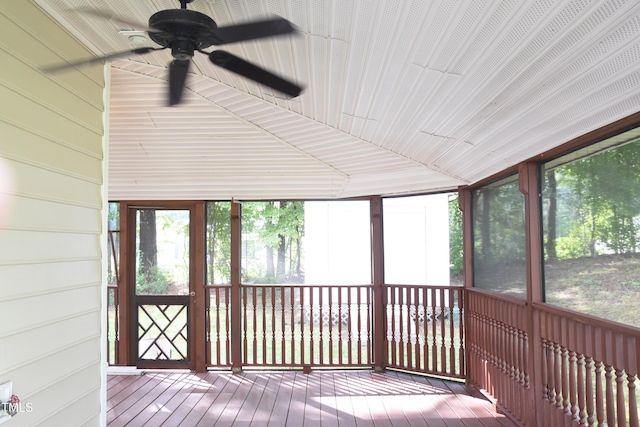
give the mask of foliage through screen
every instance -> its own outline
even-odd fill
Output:
[[[546,301],[563,307],[640,327],[640,319],[635,302],[640,295],[640,171],[640,131],[632,130],[544,164],[544,176],[542,198],[543,232],[545,265],[544,269]]]

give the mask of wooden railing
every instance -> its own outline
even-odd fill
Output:
[[[109,262],[114,274],[115,284],[109,284],[107,288],[107,363],[110,365],[119,365],[120,323],[120,311],[119,290],[118,285],[120,282],[118,247],[116,243],[119,238],[119,230],[108,230],[109,258]]]
[[[485,391],[495,399],[498,406],[524,425],[565,426],[625,426],[638,427],[638,367],[640,363],[640,333],[638,329],[541,303],[534,303],[528,308],[526,301],[468,288],[465,308],[467,316],[466,331],[468,358],[468,382]],[[538,385],[534,384],[530,373],[532,369],[538,369]]]
[[[385,344],[387,352],[388,366],[405,370],[461,378],[465,375],[462,316],[464,307],[463,302],[463,287],[455,287],[396,285],[386,285],[386,325]]]
[[[268,367],[358,367],[372,366],[372,294],[370,285],[356,286],[263,285],[242,285],[241,290],[241,324],[240,336],[230,336],[230,287],[208,287],[210,305],[207,311],[208,342],[210,366],[222,367],[230,365],[231,339],[242,339],[242,365],[249,367],[261,366]]]
[[[529,366],[529,338],[526,305],[524,301],[478,290],[467,289],[465,302],[466,318],[466,343],[468,354],[468,382],[485,391],[497,400],[498,404],[518,421],[525,423],[532,411]]]
[[[205,287],[206,293],[206,343],[208,367],[231,367],[231,322],[230,318],[231,310],[231,285],[221,286],[209,286]]]
[[[545,304],[533,304],[540,329],[540,342],[537,347],[543,354],[543,405],[544,425],[555,426],[565,425],[569,422],[574,425],[621,426],[638,427],[638,396],[635,390],[638,382],[638,366],[640,362],[640,330],[590,316],[559,309]]]
[[[402,285],[384,285],[383,292],[385,327],[380,345],[386,346],[385,361],[379,364],[373,360],[375,340],[373,316],[374,309],[373,286],[241,285],[240,290],[240,328],[231,332],[231,286],[207,286],[207,330],[208,367],[232,367],[232,340],[241,339],[241,365],[247,367],[369,367],[379,365],[417,372],[460,378],[465,376],[463,336],[463,289],[459,287],[433,287]]]
[[[118,287],[114,285],[109,285],[107,288],[107,361],[109,365],[119,365],[119,329],[120,325],[119,300]]]

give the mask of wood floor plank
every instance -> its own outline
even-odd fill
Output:
[[[163,426],[272,427],[292,426],[297,427],[359,427],[364,426],[387,427],[512,427],[516,425],[504,415],[496,411],[494,405],[473,389],[468,389],[461,383],[391,371],[384,373],[362,370],[326,372],[315,371],[308,375],[298,371],[270,372],[247,371],[236,375],[225,372],[194,373],[182,372],[154,372],[139,376],[109,376],[107,389],[108,401],[107,421],[109,427]]]
[[[186,381],[180,381],[187,376],[184,374],[180,374],[175,378],[168,379],[163,375],[156,374],[152,379],[162,384],[162,388],[164,388],[151,403],[136,415],[126,426],[129,427],[139,427],[146,424],[155,417],[157,421],[161,416],[169,411],[167,405],[180,390],[186,385]],[[158,425],[150,422],[149,426]]]
[[[226,377],[223,375],[212,375],[206,373],[198,374],[203,380],[210,384],[206,391],[203,390],[203,396],[191,409],[188,415],[184,418],[183,423],[186,426],[193,426],[197,425],[207,412],[219,394],[219,391],[226,385],[227,381]]]
[[[317,399],[320,409],[320,417],[321,425],[331,427],[338,426],[338,415],[335,382],[335,373],[326,373],[328,374],[319,375],[318,380],[319,386]]]
[[[421,395],[425,397],[421,402],[417,402],[416,407],[418,411],[425,420],[425,425],[432,427],[446,427],[452,425],[460,425],[459,420],[446,419],[437,409],[441,407],[440,396],[451,391],[447,388],[443,388],[439,383],[432,384],[428,377],[412,375],[405,373],[397,373],[397,379],[408,388],[415,391],[416,395]]]
[[[340,426],[351,427],[356,427],[356,419],[350,393],[348,384],[349,378],[349,374],[345,372],[341,372],[333,374],[333,385],[335,392],[336,410]]]
[[[292,392],[289,404],[289,411],[286,417],[286,423],[282,425],[288,427],[301,427],[305,425],[306,393],[306,385],[307,379],[305,374],[295,373],[293,377]],[[312,421],[309,421],[308,425],[312,425]]]
[[[250,375],[246,376],[244,375],[238,375],[237,378],[239,384],[231,398],[215,424],[221,426],[231,425],[237,417],[240,411],[251,403],[247,404],[246,402],[249,398],[250,403],[256,398],[252,395],[253,381]],[[261,389],[254,393],[262,393]],[[246,419],[238,421],[247,421]]]
[[[236,422],[248,422],[252,421],[258,406],[263,396],[268,379],[266,375],[258,374],[251,374],[246,376],[246,378],[249,382],[249,390],[241,406],[237,412],[235,419]]]
[[[110,390],[120,382],[124,380],[124,379],[128,377],[124,375],[108,375],[107,380],[107,390]]]
[[[108,393],[110,397],[107,403],[107,423],[118,417],[121,414],[144,393],[147,384],[150,380],[150,377],[140,376],[130,376],[130,377],[121,382],[111,390]],[[138,392],[141,388],[143,392]]]
[[[170,387],[174,392],[170,397],[167,393],[167,398],[161,409],[154,414],[148,421],[148,426],[157,426],[164,425],[165,421],[183,404],[190,394],[191,390],[190,383],[187,381],[178,381],[171,384]],[[182,378],[186,380],[189,378]]]
[[[300,386],[304,391],[305,395],[304,400],[304,427],[321,427],[321,419],[322,413],[320,399],[321,394],[320,389],[321,375],[303,375],[300,377],[307,382],[301,382]]]
[[[286,424],[289,415],[289,410],[293,393],[296,373],[291,372],[282,373],[282,379],[279,385],[276,396],[275,404],[268,422],[267,427],[281,427]]]
[[[502,427],[503,425],[496,417],[495,407],[483,398],[479,392],[476,394],[466,388],[463,384],[457,383],[451,383],[447,385],[459,398],[462,404],[464,404],[469,410],[467,416],[471,419],[481,420],[483,426],[488,427]]]
[[[227,405],[231,400],[240,383],[238,379],[239,375],[226,375],[225,378],[226,382],[222,386],[211,405],[207,411],[198,423],[197,426],[208,427],[215,425],[222,413],[225,412]]]
[[[446,413],[445,418],[452,420],[448,423],[460,422],[459,424],[466,427],[484,427],[485,423],[479,419],[468,407],[463,400],[468,397],[472,400],[465,389],[457,387],[457,383],[434,378],[430,378],[428,382],[446,392],[442,394],[443,398],[443,403],[439,408],[440,413]],[[487,414],[490,420],[490,414]]]
[[[139,386],[135,383],[145,383],[149,380],[143,376],[126,376],[123,380],[119,382],[110,389],[108,391],[110,398],[108,403],[107,410],[114,406],[122,400],[126,398],[131,392],[136,390]]]
[[[208,393],[212,385],[203,374],[192,374],[189,378],[189,386],[188,384],[189,393],[186,399],[180,405],[177,410],[173,411],[170,416],[166,419],[162,425],[164,427],[168,427],[184,425],[188,425],[186,419],[193,410],[197,407],[200,402]]]
[[[252,421],[256,425],[267,425],[272,415],[277,399],[278,392],[282,379],[282,375],[267,375],[268,379],[263,392],[261,399],[256,408]]]
[[[160,394],[164,392],[166,388],[162,381],[154,377],[150,376],[149,381],[139,388],[132,394],[128,398],[123,400],[108,413],[112,419],[108,425],[116,427],[124,426],[130,422],[135,417],[152,403]],[[173,377],[174,382],[179,379],[179,375],[175,374],[168,377]]]
[[[358,426],[374,426],[373,419],[369,410],[366,394],[371,391],[365,391],[367,387],[363,385],[360,377],[360,373],[355,373],[347,382],[347,389],[351,399],[354,417]]]

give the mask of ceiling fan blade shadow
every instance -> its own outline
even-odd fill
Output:
[[[210,61],[214,64],[255,81],[292,97],[297,97],[302,91],[301,87],[270,72],[225,51],[214,51],[209,54]]]
[[[183,92],[190,64],[190,60],[175,60],[171,62],[169,69],[169,105],[172,106],[179,103]]]
[[[294,32],[295,28],[289,21],[283,18],[277,17],[271,19],[221,27],[202,34],[214,45],[219,45],[257,39],[287,34]]]
[[[41,70],[48,73],[52,73],[64,70],[107,60],[125,56],[132,54],[145,54],[152,51],[165,49],[164,47],[160,48],[143,47],[141,48],[137,48],[125,51],[118,52],[98,57],[89,58],[81,60],[62,63],[44,67],[41,68]]]
[[[130,20],[116,15],[110,12],[100,10],[87,7],[81,7],[77,8],[70,9],[70,10],[78,12],[82,14],[89,15],[96,17],[103,18],[109,20],[132,27],[133,29],[138,30],[149,32],[162,32],[161,30],[150,27],[146,24],[141,23]]]

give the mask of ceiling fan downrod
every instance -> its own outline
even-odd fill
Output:
[[[185,9],[187,8],[187,4],[191,3],[194,0],[179,0],[181,4],[181,9]]]

